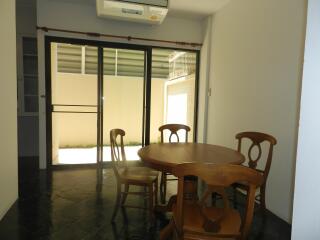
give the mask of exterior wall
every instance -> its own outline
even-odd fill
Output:
[[[104,143],[109,145],[109,130],[113,128],[122,128],[126,130],[126,143],[132,144],[141,142],[143,101],[143,79],[139,77],[132,77],[110,76],[104,75]],[[187,120],[186,124],[193,128],[195,80],[195,75],[193,74],[184,79],[177,81],[168,82],[164,79],[152,78],[152,85],[150,142],[158,142],[160,137],[158,128],[166,122],[166,104],[168,96],[183,93],[187,93],[188,102],[188,106],[186,114]],[[54,113],[53,118],[53,148],[55,153],[60,147],[82,147],[91,146],[96,144],[96,127],[97,121],[96,114],[58,113]],[[73,104],[96,105],[97,97],[97,76],[88,74],[57,73],[53,63],[52,84],[52,98],[54,104]],[[66,111],[91,111],[96,109],[88,107],[84,108],[74,107],[56,107],[57,110]],[[190,139],[194,138],[191,132]]]
[[[16,26],[15,1],[9,0],[2,0],[0,3],[0,27],[2,36],[6,36],[1,38],[0,51],[1,52],[0,59],[0,81],[1,85],[0,90],[0,104],[1,118],[0,130],[1,134],[0,143],[0,150],[1,154],[0,163],[0,220],[4,216],[7,211],[16,200],[18,197],[18,185],[17,162],[17,85],[16,62]]]
[[[109,144],[109,130],[113,128],[123,128],[126,132],[125,142],[132,143],[141,142],[143,101],[143,79],[138,77],[104,76],[104,143]],[[85,114],[55,113],[53,124],[54,129],[53,133],[54,145],[62,147],[95,145],[97,140],[96,131],[96,127],[97,123],[96,114]],[[53,102],[63,104],[90,104],[95,105],[97,100],[97,77],[93,75],[87,75],[63,73],[57,73],[53,82],[55,82],[53,92]],[[157,121],[152,123],[158,126],[162,125],[164,119],[163,114],[164,86],[165,80],[161,79],[152,79],[152,88],[153,98],[157,101],[152,103],[155,109],[152,113],[152,119]],[[158,134],[158,128],[151,132],[151,141],[156,143]],[[75,111],[80,110],[91,111],[96,108],[72,108],[71,110]]]
[[[248,130],[266,132],[276,136],[278,143],[274,150],[273,160],[268,180],[266,198],[267,208],[280,217],[289,222],[291,221],[294,173],[298,120],[300,89],[302,70],[307,0],[285,0],[281,1],[275,0],[238,0],[232,1],[214,16],[212,39],[212,59],[210,67],[210,87],[213,93],[209,100],[207,142],[236,148],[235,133]]]
[[[132,144],[141,142],[143,101],[143,78],[139,77],[109,76],[105,74],[104,79],[104,143],[109,145],[109,130],[116,128],[122,128],[126,130],[126,143]],[[187,94],[187,99],[186,124],[193,129],[194,111],[195,76],[194,74],[176,81],[167,81],[164,79],[152,78],[152,86],[150,139],[151,143],[160,141],[160,135],[158,128],[166,122],[167,114],[167,100],[168,96],[183,93]],[[60,147],[83,147],[95,145],[97,140],[96,129],[97,119],[95,114],[63,113],[54,113],[53,118],[53,148],[55,153]],[[57,73],[55,64],[52,64],[52,96],[53,104],[73,104],[96,105],[97,99],[97,76],[88,74]],[[55,107],[56,110],[67,111],[95,111],[96,108],[84,107]],[[191,141],[194,135],[191,133],[189,137]]]

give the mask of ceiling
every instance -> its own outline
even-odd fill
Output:
[[[171,16],[178,16],[190,18],[190,17],[195,18],[202,18],[206,16],[210,15],[217,11],[227,4],[230,0],[171,0],[170,3],[169,8],[169,12]]]
[[[169,15],[171,16],[189,18],[201,19],[207,16],[212,14],[217,11],[229,2],[231,0],[169,0]],[[49,0],[52,1],[57,1],[68,2],[76,4],[78,4],[95,5],[96,0]],[[18,0],[21,1],[27,1],[25,0]]]

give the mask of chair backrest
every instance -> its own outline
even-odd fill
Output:
[[[113,129],[111,130],[110,131],[110,141],[111,157],[113,169],[117,178],[119,177],[119,170],[122,168],[126,168],[126,157],[124,149],[124,143],[123,138],[125,135],[125,131],[121,129]]]
[[[223,209],[226,210],[229,208],[228,199],[225,193],[224,189],[232,185],[233,183],[240,182],[248,187],[247,201],[246,206],[246,211],[242,220],[240,236],[238,235],[232,236],[242,239],[246,239],[252,222],[254,209],[255,195],[256,188],[263,183],[263,175],[252,169],[240,165],[222,164],[185,163],[177,166],[173,171],[174,175],[178,177],[177,216],[176,222],[175,222],[179,232],[182,233],[184,224],[183,222],[184,196],[184,176],[195,176],[204,181],[207,185],[207,189],[198,202],[199,210],[204,218],[205,225],[203,225],[204,231],[207,231],[211,235],[218,231],[220,227],[219,225],[224,216],[223,215],[218,219],[211,219],[207,218],[205,212],[201,212],[204,209],[207,198],[210,197],[213,192],[216,192],[222,195],[224,204]],[[222,238],[233,237],[229,235],[224,236],[220,235],[218,236]]]
[[[161,132],[161,143],[164,143],[164,134],[165,130],[168,130],[170,133],[168,140],[169,143],[173,142],[172,141],[172,136],[176,135],[177,142],[181,142],[180,141],[178,133],[179,130],[185,130],[185,138],[184,142],[188,142],[188,132],[190,131],[190,127],[186,125],[180,124],[166,124],[159,127],[159,131]]]
[[[259,171],[263,173],[265,182],[267,178],[270,170],[272,160],[273,150],[273,146],[276,145],[277,141],[274,137],[268,134],[257,132],[241,132],[236,135],[236,139],[238,139],[238,151],[242,153],[242,140],[244,139],[248,139],[251,141],[251,145],[248,149],[247,155],[248,161],[248,166],[253,169],[256,169]],[[265,141],[269,143],[269,148],[268,150],[267,157],[264,169],[257,169],[257,166],[257,165],[259,161],[262,157],[262,149],[261,144]],[[252,155],[252,152],[255,145],[258,149],[258,156],[254,159]]]

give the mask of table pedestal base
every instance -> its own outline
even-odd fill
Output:
[[[197,189],[197,178],[192,176],[187,176],[189,177],[185,177],[184,182],[184,200],[187,201],[194,201],[198,200]],[[175,204],[177,200],[177,196],[176,195],[172,195],[174,196],[171,196],[167,204],[165,205],[159,205],[155,206],[155,211],[164,213],[165,212],[171,212],[172,210],[173,205]]]

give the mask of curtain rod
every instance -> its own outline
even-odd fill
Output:
[[[37,30],[41,30],[45,32],[52,31],[62,32],[67,33],[79,34],[86,35],[90,37],[104,37],[113,38],[124,39],[128,41],[135,40],[146,41],[151,42],[166,43],[179,45],[186,46],[196,47],[200,47],[203,45],[200,43],[194,43],[190,42],[176,41],[162,40],[156,39],[144,38],[128,36],[115,35],[107,34],[92,32],[86,32],[70,30],[61,29],[44,27],[36,26]]]

